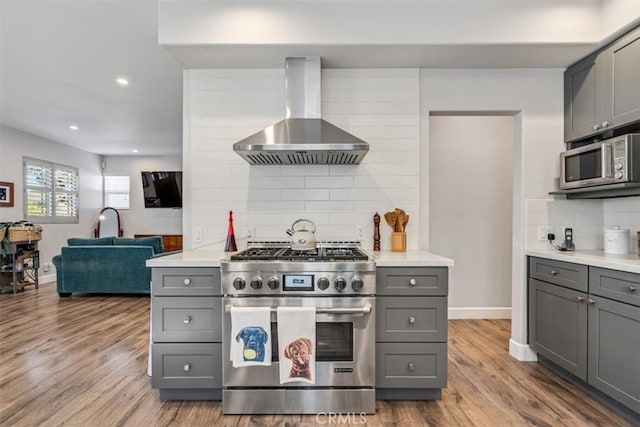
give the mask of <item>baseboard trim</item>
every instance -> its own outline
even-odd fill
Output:
[[[40,275],[38,276],[38,280],[39,284],[42,284],[54,282],[56,281],[56,274],[48,274],[46,275]]]
[[[517,360],[525,362],[533,362],[537,361],[537,353],[532,350],[528,344],[523,344],[519,343],[512,338],[509,341],[509,354]]]
[[[511,307],[449,307],[448,312],[448,319],[511,319]]]

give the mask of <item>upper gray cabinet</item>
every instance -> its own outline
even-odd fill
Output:
[[[564,77],[565,99],[565,141],[576,140],[599,131],[602,113],[602,94],[603,66],[601,58],[594,53],[566,70]]]
[[[640,27],[610,45],[605,49],[589,56],[567,69],[565,73],[565,142],[573,141],[604,132],[640,120]]]
[[[640,30],[636,30],[616,42],[601,54],[604,59],[604,108],[605,120],[610,122],[610,126],[615,127],[640,120]]]

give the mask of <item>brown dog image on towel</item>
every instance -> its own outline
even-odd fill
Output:
[[[284,356],[292,361],[292,365],[289,378],[305,378],[311,381],[311,372],[309,362],[313,347],[312,341],[306,338],[298,338],[289,344],[284,351]]]

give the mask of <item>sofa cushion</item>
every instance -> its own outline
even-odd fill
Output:
[[[158,254],[163,252],[163,242],[161,236],[149,236],[151,237],[137,238],[116,238],[114,242],[115,245],[123,245],[146,246],[150,246],[153,248],[154,254]]]
[[[114,245],[115,237],[105,237],[101,238],[69,238],[67,241],[68,246],[83,246],[92,245],[96,246],[110,245]]]

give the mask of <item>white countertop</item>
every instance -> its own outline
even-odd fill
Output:
[[[619,255],[605,254],[602,250],[598,251],[586,251],[580,250],[572,252],[563,252],[553,249],[539,249],[535,250],[527,250],[526,255],[574,263],[635,273],[640,273],[640,257],[635,253],[624,255]]]
[[[371,251],[365,251],[375,260],[377,267],[401,267],[405,266],[424,267],[430,267],[443,266],[450,267],[454,265],[453,259],[443,257],[438,255],[423,251],[392,252],[388,251],[375,252]],[[146,266],[151,267],[218,267],[221,261],[227,258],[231,253],[224,252],[220,250],[214,250],[203,248],[201,249],[191,250],[180,253],[154,258],[147,260]]]
[[[377,267],[401,267],[405,266],[426,267],[435,267],[442,266],[451,267],[455,264],[453,259],[443,257],[429,252],[423,251],[392,252],[388,251],[372,252],[374,251],[366,251],[374,258]]]

